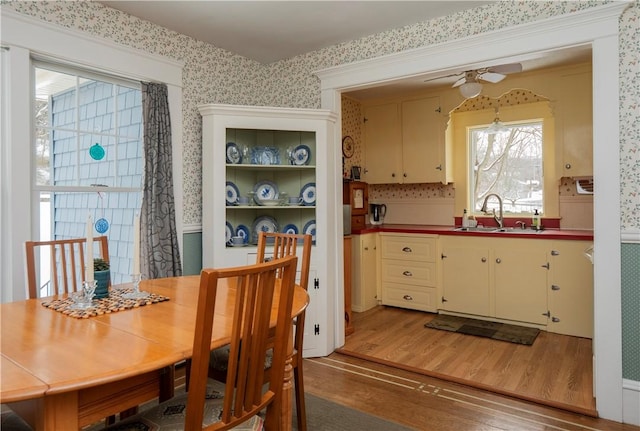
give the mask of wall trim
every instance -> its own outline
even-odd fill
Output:
[[[188,225],[184,225],[183,228],[183,234],[200,233],[202,233],[202,224],[190,224]]]
[[[640,230],[623,230],[621,233],[621,242],[624,243],[636,244],[640,244]]]
[[[147,80],[152,79],[182,88],[182,70],[184,62],[154,54],[114,42],[110,40],[48,22],[4,8],[2,8],[2,28],[1,39],[3,44],[22,47],[46,57],[54,55],[56,59],[86,67],[94,68],[99,67],[106,72],[123,75],[122,67],[113,67],[114,61],[113,54],[117,54],[117,58],[124,59],[115,64],[136,64],[136,68],[131,68],[129,78],[140,80]]]
[[[623,423],[640,426],[640,381],[635,381],[627,379],[623,379]]]

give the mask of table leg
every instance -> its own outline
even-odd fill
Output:
[[[10,404],[11,409],[23,418],[35,431],[79,430],[78,411],[78,392],[68,392],[53,395],[48,395],[42,398],[28,400]]]

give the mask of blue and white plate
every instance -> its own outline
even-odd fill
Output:
[[[239,195],[239,190],[237,186],[232,182],[231,181],[227,181],[226,183],[225,196],[226,201],[226,205],[236,205],[238,201]]]
[[[288,234],[298,234],[298,227],[293,224],[288,224],[283,228],[282,232]]]
[[[229,142],[226,146],[226,162],[229,164],[238,164],[242,162],[242,153],[238,146],[234,142]]]
[[[300,145],[293,149],[292,157],[292,161],[294,165],[308,165],[310,161],[311,157],[311,151],[309,147],[305,145]]]
[[[250,236],[250,232],[248,227],[244,225],[241,224],[237,226],[236,231],[236,236],[240,236],[243,237],[245,245],[249,242]]]
[[[307,222],[304,227],[303,230],[303,234],[308,234],[312,235],[312,240],[315,244],[316,238],[316,221],[314,220],[310,220],[312,221]]]
[[[252,232],[252,242],[257,243],[259,232],[264,231],[262,232],[273,233],[278,232],[278,226],[277,222],[273,217],[267,216],[260,216],[254,220],[251,232]]]
[[[251,158],[251,163],[258,165],[279,165],[280,163],[279,151],[278,148],[272,147],[256,147],[252,149]]]
[[[302,201],[302,205],[312,206],[316,204],[316,187],[315,183],[308,183],[302,187],[300,194]]]
[[[273,200],[278,199],[279,195],[279,191],[277,185],[270,181],[259,181],[254,187],[255,198],[259,200]],[[257,200],[256,203],[260,203]]]
[[[228,244],[230,243],[232,235],[233,237],[234,235],[234,230],[232,225],[227,221],[226,224],[225,239],[225,243]]]

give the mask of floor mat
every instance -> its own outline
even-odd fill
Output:
[[[440,314],[432,320],[424,325],[424,327],[489,338],[497,340],[526,345],[532,345],[539,333],[539,329],[502,323],[486,321],[449,315]]]

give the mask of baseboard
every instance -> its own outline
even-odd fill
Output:
[[[623,423],[640,426],[640,381],[636,381],[625,379],[623,379]]]

